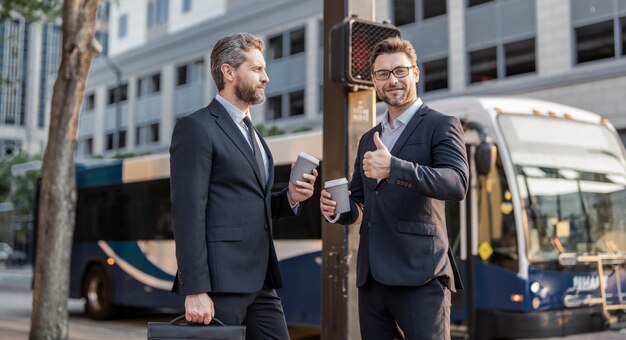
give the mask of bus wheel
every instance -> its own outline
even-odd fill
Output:
[[[97,320],[103,320],[111,318],[114,312],[114,307],[111,302],[111,286],[104,269],[100,265],[95,265],[90,268],[86,276],[84,283],[85,313],[91,318]]]

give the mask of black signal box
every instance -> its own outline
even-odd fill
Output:
[[[336,82],[343,82],[346,86],[357,85],[368,87],[372,87],[370,58],[374,46],[381,41],[391,37],[400,37],[400,32],[398,28],[390,24],[372,22],[367,20],[359,19],[353,16],[345,18],[343,22],[336,25],[331,29],[330,36],[330,58],[331,62],[330,67],[330,78]]]

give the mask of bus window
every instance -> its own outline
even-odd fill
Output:
[[[480,186],[478,207],[479,205],[479,215],[478,246],[489,245],[493,252],[485,261],[501,266],[515,272],[519,270],[518,259],[517,238],[513,208],[512,203],[512,196],[509,188],[500,157],[498,152],[496,159],[495,166],[486,176],[480,176],[479,180]]]
[[[321,239],[321,213],[319,207],[319,194],[321,190],[320,180],[321,176],[321,162],[317,169],[319,174],[314,187],[314,193],[312,197],[302,203],[302,210],[300,216],[289,217],[273,221],[273,235],[275,240],[286,239]],[[273,191],[280,191],[288,185],[291,169],[291,164],[279,165],[275,166],[275,173]]]
[[[99,187],[83,188],[78,190],[78,200],[76,216],[75,240],[80,241],[111,240],[153,240],[174,239],[170,219],[169,178],[151,181]]]

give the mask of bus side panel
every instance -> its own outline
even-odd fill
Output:
[[[180,312],[184,312],[184,297],[166,290],[149,286],[138,281],[118,266],[113,266],[111,269],[113,280],[116,283],[113,300],[113,304],[120,305],[147,308],[163,308],[174,309]]]
[[[478,256],[473,256],[474,272],[475,305],[477,309],[493,309],[513,311],[523,311],[528,310],[529,302],[527,298],[527,290],[525,281],[519,278],[516,273],[496,265],[482,261]],[[523,298],[523,302],[513,302],[510,297],[514,294],[520,294]]]
[[[321,322],[320,316],[321,290],[321,267],[319,263],[321,256],[321,252],[310,253],[283,260],[279,262],[283,279],[283,288],[277,291],[278,295],[281,297],[287,323],[292,324],[315,326],[319,326]]]
[[[69,294],[70,298],[83,298],[83,281],[87,268],[90,263],[98,263],[102,264],[106,263],[106,254],[99,248],[95,242],[74,242],[71,255],[70,280],[70,287]]]

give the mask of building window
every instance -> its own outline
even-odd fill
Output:
[[[415,0],[393,0],[393,8],[395,23],[396,26],[399,26],[415,22]]]
[[[470,7],[478,5],[489,2],[493,2],[495,0],[468,0],[468,7]]]
[[[149,28],[166,23],[168,19],[168,0],[148,0],[147,19],[147,27]]]
[[[91,93],[87,95],[85,101],[85,110],[88,111],[93,110],[95,107],[95,94],[93,93]]]
[[[106,150],[113,150],[114,148],[114,134],[112,133],[108,133],[106,137],[107,139]]]
[[[189,78],[191,82],[201,81],[206,78],[205,77],[204,59],[199,59],[192,63],[189,68],[189,73],[188,78]]]
[[[159,141],[159,123],[155,123],[147,126],[136,127],[136,131],[135,140],[136,145],[140,145],[145,144],[154,143]]]
[[[575,28],[577,58],[577,63],[581,63],[608,58],[613,58],[615,55],[615,46],[614,37],[613,20],[612,20]]]
[[[448,65],[447,58],[443,58],[445,59],[441,59],[425,62],[423,63],[422,72],[421,76],[424,80],[425,85],[424,86],[425,91],[431,91],[440,89],[444,89],[448,88]]]
[[[282,58],[283,50],[283,35],[279,35],[274,37],[269,38],[268,43],[268,59],[272,60]]]
[[[183,0],[182,9],[183,13],[187,13],[188,12],[191,10],[192,4],[191,0]]]
[[[137,97],[141,97],[142,94],[145,94],[143,93],[144,89],[144,84],[143,78],[138,78],[137,81],[137,87],[136,94],[137,92]]]
[[[535,72],[535,38],[524,40],[507,44],[504,45],[504,51],[506,71],[505,76],[507,77],[527,73]]]
[[[482,82],[498,78],[497,77],[497,51],[496,46],[468,53],[469,54],[470,70],[470,83]]]
[[[292,55],[306,51],[305,50],[305,30],[306,29],[302,28],[290,32],[289,37],[290,35],[290,55]]]
[[[118,18],[118,38],[121,39],[126,37],[127,35],[128,21],[128,16],[129,15],[125,14]]]
[[[154,25],[154,11],[155,7],[153,2],[149,1],[148,3],[147,14],[147,27],[150,28]]]
[[[276,120],[281,118],[282,116],[282,96],[280,95],[276,95],[278,96],[273,96],[268,98],[267,103],[267,108],[266,119],[271,120]]]
[[[121,149],[126,147],[126,130],[122,130],[118,132],[118,139],[119,137],[118,144],[118,148]]]
[[[127,92],[128,88],[127,84],[122,84],[120,87],[120,102],[123,102],[127,100]],[[113,87],[108,89],[108,100],[107,104],[114,104],[116,103],[115,92],[115,87]]]
[[[155,73],[155,74],[138,78],[137,83],[137,97],[141,97],[142,95],[146,95],[160,92],[160,73]]]
[[[177,68],[177,86],[183,85],[187,84],[187,65],[182,65]]]
[[[152,75],[151,79],[152,83],[152,93],[156,93],[160,92],[160,73],[159,73]]]
[[[93,154],[93,139],[92,137],[85,139],[85,154],[89,155]]]
[[[120,86],[120,102],[123,102],[127,100],[128,88],[127,84],[125,83]]]
[[[176,86],[181,86],[190,83],[194,83],[203,79],[204,79],[204,59],[200,59],[193,62],[178,66],[177,71]]]
[[[158,142],[159,140],[159,123],[155,123],[155,124],[150,125],[150,135],[148,140],[151,142]]]
[[[168,0],[158,0],[157,2],[156,15],[156,23],[159,25],[167,22],[168,18]]]
[[[423,6],[423,19],[425,19],[437,16],[446,14],[446,1],[438,0],[423,0],[422,4]]]
[[[300,91],[296,91],[289,93],[289,115],[292,116],[303,115],[304,113],[304,90],[298,90]]]

